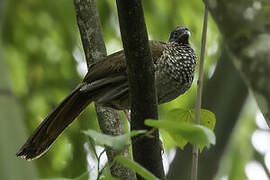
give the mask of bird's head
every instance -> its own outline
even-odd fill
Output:
[[[189,37],[191,33],[190,32],[188,28],[184,26],[177,26],[170,34],[169,42],[177,42],[179,44],[189,44]]]

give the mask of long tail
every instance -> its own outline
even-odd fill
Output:
[[[17,156],[27,160],[32,160],[37,158],[47,151],[52,144],[55,140],[64,130],[82,111],[88,104],[92,101],[87,94],[81,92],[80,89],[83,86],[79,86],[67,97],[63,100],[59,106],[48,116],[43,121],[33,133],[26,142],[20,149],[16,154]]]

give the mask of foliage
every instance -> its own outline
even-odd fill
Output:
[[[29,135],[42,119],[80,82],[85,65],[72,1],[60,0],[56,1],[50,0],[45,1],[27,0],[23,1],[15,0],[8,0],[2,32],[2,46],[7,66],[13,91],[21,108],[22,116],[14,107],[10,107],[16,121],[5,119],[1,122],[12,125],[1,126],[4,136],[6,145],[2,149],[15,154],[17,146],[10,146],[19,139],[18,146],[24,141],[20,138],[11,136],[6,137],[7,132],[16,131],[13,123],[18,121],[15,115],[23,119],[27,135]],[[89,167],[87,160],[89,153],[85,147],[87,139],[80,130],[97,129],[96,117],[94,112],[94,108],[91,104],[88,109],[61,136],[45,156],[29,164],[29,168],[36,172],[41,178],[62,177],[70,179],[77,177],[86,172]],[[151,39],[167,41],[169,33],[176,25],[183,24],[191,28],[191,43],[199,55],[203,12],[203,2],[195,0],[148,1],[144,0],[144,11],[149,34]],[[226,121],[225,126],[237,122],[238,116],[234,119],[228,118],[228,114],[218,114],[214,111],[217,116],[217,124],[215,130],[216,135],[223,138],[226,143],[230,136],[231,142],[227,149],[223,160],[219,166],[226,169],[218,178],[235,176],[235,179],[243,177],[245,165],[252,157],[253,148],[250,144],[250,137],[256,125],[245,126],[245,121],[250,118],[253,123],[257,108],[251,107],[243,110],[242,114],[252,111],[253,115],[241,116],[242,131],[236,128],[222,134],[218,126],[220,121]],[[97,3],[103,30],[103,34],[109,54],[117,50],[121,49],[121,45],[115,1],[98,0]],[[221,47],[221,36],[214,21],[210,17],[208,32],[205,74],[205,85],[210,81],[215,70]],[[177,121],[181,115],[177,115],[175,108],[189,109],[194,107],[196,80],[189,91],[174,101],[159,106],[159,119]],[[172,138],[168,132],[161,131],[165,152],[169,151],[174,148],[175,140],[179,141],[178,137]],[[203,99],[204,102],[216,101],[217,109],[235,108],[233,102],[230,107],[223,107],[223,101],[236,96],[226,96],[221,95],[216,98]],[[229,78],[231,69],[223,69],[223,78]],[[228,85],[217,87],[213,86],[214,90],[228,91]],[[217,159],[201,165],[213,164],[217,165]],[[236,161],[240,164],[237,168],[230,168]],[[210,149],[209,153],[215,153],[215,146]],[[5,173],[14,174],[12,168]],[[215,127],[214,122],[208,127]],[[235,27],[229,25],[230,21],[226,21],[229,27]],[[3,150],[0,156],[2,163]],[[243,148],[251,150],[243,152]],[[190,116],[187,111],[185,116]],[[237,97],[233,101],[238,102]]]
[[[215,144],[215,136],[213,132],[209,129],[203,126],[190,123],[186,123],[194,120],[190,117],[195,114],[191,114],[195,111],[193,110],[188,111],[191,115],[189,118],[184,118],[183,122],[184,121],[188,121],[182,123],[170,121],[166,121],[146,120],[145,123],[147,125],[158,128],[165,129],[175,138],[175,141],[182,149],[188,141],[193,144],[198,144],[202,149],[206,145]],[[114,136],[106,135],[92,130],[88,130],[83,132],[92,139],[94,144],[105,146],[108,146],[114,149],[119,150],[123,149],[125,146],[129,145],[129,138],[138,135],[151,136],[152,129],[147,132],[142,130],[140,131],[131,131],[130,133],[126,133],[118,136]],[[146,179],[157,179],[156,177],[137,163],[131,160],[121,156],[115,157],[115,161],[133,170],[140,175]],[[215,116],[211,112],[206,110],[202,110],[202,122],[205,122],[207,119],[208,124],[212,124],[215,119],[211,116]],[[101,157],[102,153],[96,156],[99,162]],[[181,109],[179,110],[185,115],[185,111]],[[184,116],[180,116],[180,118],[186,117]],[[213,119],[208,118],[209,116]],[[99,166],[97,170],[99,171]],[[103,173],[99,172],[97,173]]]
[[[126,133],[122,135],[116,136],[112,136],[96,132],[97,131],[90,130],[86,130],[88,131],[84,131],[85,134],[94,140],[95,144],[100,145],[112,147],[114,149],[118,150],[122,149],[129,144],[130,137],[132,137],[141,134],[145,133],[147,131],[142,130],[138,131],[131,131],[130,133]]]
[[[145,179],[148,180],[158,180],[158,178],[156,177],[151,173],[137,163],[131,160],[126,158],[127,157],[120,156],[116,156],[115,159],[115,161],[124,165],[133,170]]]
[[[199,145],[200,149],[202,150],[204,146],[208,146],[211,144],[215,144],[215,136],[213,132],[209,129],[203,126],[189,123],[183,123],[185,122],[180,123],[169,121],[164,121],[146,120],[145,123],[147,125],[161,129],[165,129],[171,136],[174,140],[176,145],[182,149],[184,148],[184,147],[188,142],[192,144],[196,144]]]
[[[178,124],[185,123],[194,123],[195,121],[195,110],[193,109],[187,110],[181,109],[177,108],[179,109],[174,109],[169,112],[168,115],[168,119],[166,120],[172,121]],[[215,126],[216,120],[214,113],[213,113],[210,111],[205,109],[201,109],[200,112],[200,124],[208,128],[213,131]],[[184,148],[188,141],[184,138],[176,134],[170,133],[171,137],[173,138],[176,143],[176,145],[182,149]],[[215,144],[215,140],[211,138],[213,138],[213,134],[211,133],[210,133],[212,137],[210,137],[212,145],[213,144]],[[202,151],[203,147],[203,146],[204,145],[200,146],[200,150]],[[207,145],[207,142],[206,144],[207,146],[210,142],[209,140]]]

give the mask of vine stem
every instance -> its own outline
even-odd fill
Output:
[[[204,18],[203,28],[201,44],[200,61],[199,71],[199,75],[197,83],[197,90],[196,109],[195,108],[196,112],[195,124],[200,124],[200,114],[202,95],[202,88],[203,80],[204,62],[205,51],[206,41],[207,30],[208,12],[208,7],[207,3],[205,3]],[[199,154],[198,145],[194,145],[193,147],[192,156],[191,179],[192,180],[197,180],[198,172],[198,160]]]

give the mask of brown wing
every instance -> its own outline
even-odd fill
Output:
[[[166,43],[158,41],[150,41],[150,46],[152,54],[153,62],[156,63],[156,62],[161,56],[163,52],[167,45]]]
[[[91,82],[108,77],[113,76],[116,74],[122,74],[122,75],[126,73],[126,67],[124,51],[122,50],[108,56],[102,60],[95,63],[91,65],[88,72],[83,81],[86,82]]]
[[[129,105],[127,101],[125,102],[121,100],[128,99],[129,88],[126,69],[126,63],[124,50],[117,52],[108,56],[104,59],[94,64],[90,67],[89,71],[83,81],[88,83],[84,86],[81,90],[88,94],[87,92],[96,92],[95,96],[92,100],[103,105],[117,109],[127,109]],[[163,52],[167,44],[157,41],[150,41],[150,46],[154,63],[159,59]]]
[[[117,76],[117,74],[122,75],[120,76],[126,75],[126,64],[125,55],[123,50],[121,50],[106,57],[105,59],[95,63],[90,67],[89,71],[85,77],[83,81],[86,82],[92,82],[96,80],[105,78],[111,76]],[[158,41],[150,41],[150,48],[151,50],[154,63],[158,60],[166,46],[166,43],[165,43]]]

